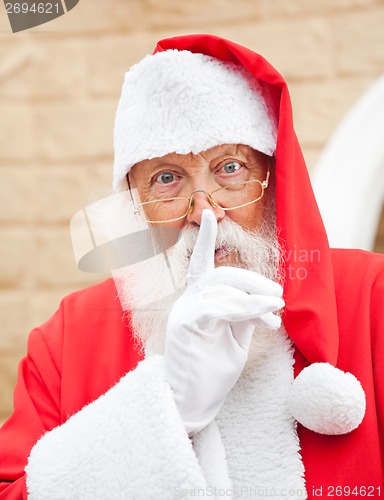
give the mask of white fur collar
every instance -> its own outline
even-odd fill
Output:
[[[278,332],[259,331],[255,333],[250,355],[242,375],[235,387],[229,394],[222,409],[216,419],[225,451],[228,470],[232,483],[227,493],[229,497],[242,499],[275,497],[287,499],[306,498],[304,478],[304,469],[300,455],[300,449],[295,420],[290,414],[287,403],[288,393],[293,380],[293,353],[290,340],[282,329]],[[210,444],[210,449],[219,450],[219,444],[212,444],[212,431],[208,428],[201,432],[200,441],[206,439]],[[207,460],[201,456],[201,441],[196,452],[209,485],[211,474],[205,464]],[[214,484],[226,484],[220,473]],[[223,464],[218,464],[219,459],[216,451],[215,458],[215,466],[223,469]]]

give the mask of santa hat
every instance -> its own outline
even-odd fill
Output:
[[[121,96],[117,110],[114,134],[115,155],[113,185],[115,189],[121,187],[121,182],[134,164],[143,160],[163,156],[172,152],[182,154],[197,153],[222,144],[244,144],[270,156],[275,152],[277,129],[277,120],[267,86],[256,80],[243,68],[232,63],[225,63],[215,58],[190,51],[167,50],[145,58],[126,73]]]
[[[180,154],[197,153],[221,144],[244,144],[271,156],[275,153],[277,130],[277,107],[268,84],[255,78],[241,65],[197,52],[193,53],[188,50],[174,50],[171,45],[204,45],[205,37],[217,42],[216,50],[226,48],[222,52],[244,62],[245,66],[254,67],[253,57],[257,57],[262,66],[276,78],[274,69],[270,67],[256,54],[228,41],[206,35],[196,35],[161,41],[156,53],[143,59],[126,74],[115,122],[115,157],[113,183],[115,189],[122,187],[122,182],[126,174],[135,163],[175,152]],[[288,402],[292,414],[298,422],[309,429],[322,434],[337,435],[350,432],[359,426],[365,414],[365,395],[360,383],[351,373],[346,373],[327,362],[315,362],[302,370],[293,383]],[[327,340],[327,333],[324,338],[309,336],[307,315],[300,313],[302,325],[299,329],[287,322],[290,336],[310,361],[317,347]],[[325,248],[329,248],[320,228],[317,238],[318,245],[322,237]],[[310,183],[302,172],[300,179],[304,186]],[[309,199],[308,214],[316,211]],[[324,316],[319,316],[322,322],[332,326],[332,319],[325,321]],[[334,305],[329,309],[330,317],[334,319]],[[296,169],[302,165],[300,159],[293,164]],[[299,316],[290,314],[297,325]],[[306,330],[308,335],[304,336],[295,332]],[[291,216],[290,210],[283,210],[287,217]],[[294,161],[292,154],[287,164]],[[319,296],[324,292],[317,288]],[[330,351],[336,350],[328,345]],[[284,117],[286,123],[290,117]],[[285,86],[283,81],[278,85]]]

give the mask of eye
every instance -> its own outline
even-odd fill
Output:
[[[223,165],[223,168],[226,173],[231,174],[238,172],[242,167],[242,166],[239,162],[235,161],[231,161],[226,163]]]
[[[173,173],[169,172],[163,172],[156,177],[155,182],[156,182],[163,185],[172,183],[175,179],[175,175]]]

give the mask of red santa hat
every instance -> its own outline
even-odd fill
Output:
[[[132,68],[126,75],[116,117],[115,140],[114,188],[121,188],[124,177],[135,163],[174,152],[181,154],[198,153],[214,146],[226,143],[247,145],[268,155],[276,155],[276,219],[280,238],[285,244],[285,266],[292,274],[301,270],[301,276],[287,280],[284,290],[286,309],[283,318],[285,328],[296,346],[296,376],[288,401],[292,414],[302,425],[315,432],[333,435],[348,433],[359,426],[365,414],[365,393],[356,377],[335,367],[338,354],[339,336],[332,263],[327,239],[312,191],[302,154],[294,132],[289,96],[285,81],[272,66],[259,55],[232,42],[209,35],[193,35],[162,40],[158,45],[154,55],[147,57]],[[298,264],[295,254],[300,251],[320,253],[322,262],[304,258]]]

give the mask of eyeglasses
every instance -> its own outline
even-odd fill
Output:
[[[212,207],[227,211],[238,209],[255,203],[261,199],[264,195],[265,190],[268,186],[270,174],[269,168],[266,177],[264,181],[256,180],[252,180],[244,181],[216,189],[210,193],[200,189],[193,191],[189,197],[178,197],[158,199],[144,202],[136,206],[133,198],[128,173],[127,178],[131,201],[134,213],[140,215],[144,221],[153,224],[157,224],[176,221],[184,218],[193,210],[195,193],[204,193]],[[175,214],[175,216],[170,218],[170,214]]]

